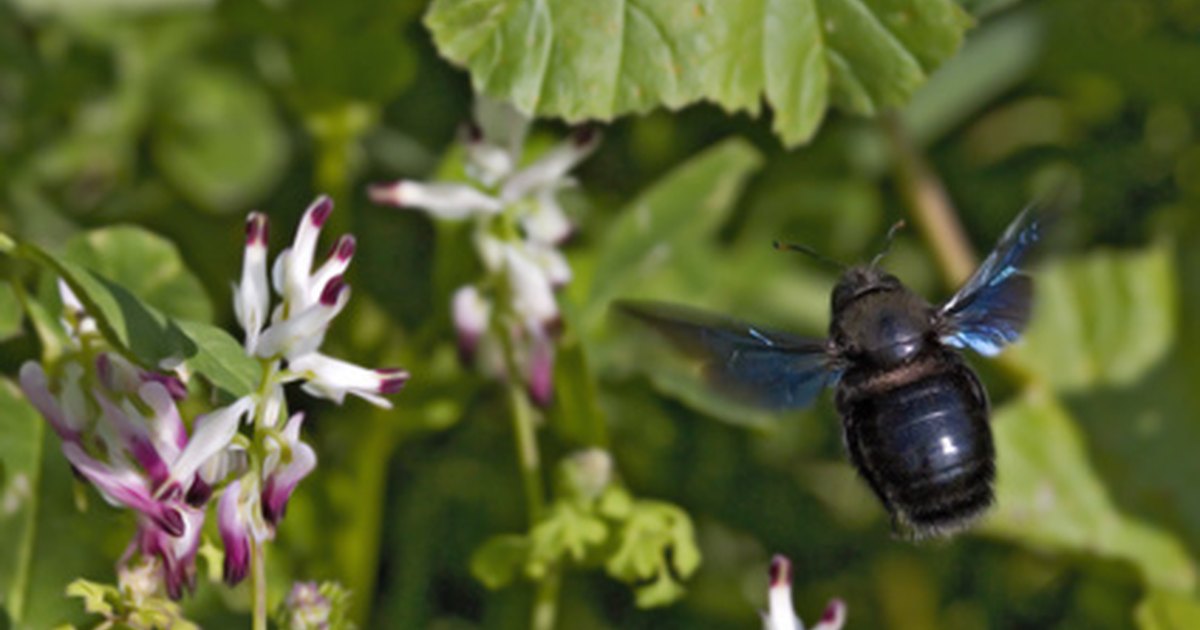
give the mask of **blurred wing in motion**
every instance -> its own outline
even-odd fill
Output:
[[[651,326],[686,355],[701,360],[705,378],[717,391],[743,402],[771,409],[801,408],[809,405],[823,388],[836,382],[841,373],[826,342],[767,330],[723,317],[675,305],[645,302],[620,302],[619,310]]]
[[[999,353],[1006,344],[1016,341],[1028,322],[1031,310],[1033,284],[1031,277],[1021,271],[1022,258],[1041,236],[1042,219],[1028,207],[1013,221],[999,240],[995,248],[961,289],[939,309],[937,326],[942,343],[961,348],[969,347],[984,355],[993,356]]]

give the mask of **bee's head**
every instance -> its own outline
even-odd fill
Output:
[[[902,288],[900,281],[894,276],[880,269],[873,264],[855,266],[845,271],[842,275],[832,294],[832,312],[835,318],[850,304],[860,297],[869,293],[897,290]]]

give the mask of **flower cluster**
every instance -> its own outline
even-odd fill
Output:
[[[554,337],[561,322],[555,293],[571,280],[571,269],[558,248],[571,234],[572,226],[558,200],[559,191],[575,183],[568,175],[598,144],[599,137],[592,129],[581,129],[525,167],[519,167],[529,120],[505,104],[480,99],[476,108],[477,124],[470,126],[466,134],[467,173],[477,184],[443,182],[427,183],[403,180],[370,189],[373,201],[393,206],[422,209],[437,218],[449,220],[474,219],[474,248],[487,274],[480,282],[459,288],[453,296],[452,310],[462,356],[469,361],[478,355],[485,366],[498,373],[519,370],[533,400],[544,405],[551,401],[553,386]],[[503,333],[512,347],[500,348],[493,332]]]
[[[179,485],[172,483],[172,472],[177,470],[182,455],[192,443],[175,402],[187,391],[175,377],[140,370],[118,355],[103,351],[89,359],[83,347],[59,364],[58,377],[52,380],[38,362],[27,362],[21,368],[19,378],[21,389],[61,439],[63,454],[78,475],[93,484],[108,503],[138,512],[138,530],[120,564],[125,567],[136,553],[156,566],[167,594],[176,599],[194,583],[194,562],[204,518],[202,504],[192,504]],[[81,325],[72,330],[79,338],[97,334]],[[238,408],[218,410],[209,415],[238,412]],[[64,304],[73,303],[64,284]]]
[[[790,561],[782,555],[777,555],[772,558],[769,572],[770,578],[770,586],[768,600],[768,610],[762,613],[763,625],[764,630],[804,630],[804,625],[794,611],[791,592],[792,578],[792,569]],[[811,630],[840,630],[846,622],[846,605],[839,599],[834,599],[828,603],[819,621]]]
[[[176,403],[188,395],[186,386],[177,376],[144,370],[105,348],[95,321],[65,285],[60,283],[68,332],[76,348],[54,367],[53,378],[38,362],[27,362],[20,370],[20,384],[27,397],[61,438],[63,453],[78,475],[92,483],[109,503],[138,512],[138,531],[120,564],[126,568],[135,554],[155,564],[166,593],[176,599],[194,583],[194,562],[209,500],[219,488],[218,527],[225,549],[224,576],[232,584],[247,575],[252,547],[272,538],[296,485],[316,467],[316,452],[299,438],[304,414],[287,415],[283,386],[297,381],[306,392],[341,403],[348,393],[388,408],[386,396],[399,390],[409,376],[403,369],[371,370],[321,354],[320,347],[331,322],[344,308],[351,292],[342,277],[354,253],[354,238],[340,237],[326,261],[312,269],[318,236],[333,207],[323,196],[308,208],[292,244],[274,262],[272,284],[281,301],[271,312],[267,275],[267,217],[256,212],[249,216],[241,282],[234,285],[236,314],[245,334],[244,348],[263,369],[258,390],[194,419],[190,434]],[[253,424],[252,438],[238,431],[247,420]]]
[[[265,215],[252,212],[248,218],[241,281],[234,285],[234,309],[244,333],[244,349],[264,367],[259,391],[247,397],[247,417],[253,419],[255,439],[250,444],[253,457],[248,471],[228,482],[217,505],[218,525],[225,548],[224,579],[232,584],[246,577],[252,546],[271,539],[295,488],[316,466],[316,452],[299,438],[304,413],[287,416],[283,385],[298,381],[305,392],[340,404],[351,394],[383,408],[392,406],[384,396],[398,392],[410,375],[402,369],[368,369],[319,352],[330,323],[346,306],[351,292],[343,277],[355,253],[355,239],[348,234],[338,238],[324,262],[314,269],[317,241],[334,205],[328,197],[320,197],[306,210],[291,245],[275,258],[268,287],[267,258],[268,222]],[[194,463],[222,461],[245,449],[236,439],[240,418],[228,416],[219,423],[204,424],[197,432],[206,432],[205,446],[196,450]],[[280,300],[271,310],[271,287]]]

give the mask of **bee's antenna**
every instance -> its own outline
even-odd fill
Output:
[[[895,237],[899,230],[906,226],[905,221],[901,219],[895,222],[889,229],[886,235],[883,248],[873,259],[869,266],[873,268],[877,266],[889,251]]]
[[[818,261],[834,267],[840,270],[845,270],[847,266],[845,264],[827,257],[807,246],[793,243],[784,243],[777,240],[773,242],[774,248],[778,250],[786,250],[798,252],[806,254]]]

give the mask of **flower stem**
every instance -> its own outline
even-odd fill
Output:
[[[526,497],[527,514],[531,528],[541,519],[544,509],[544,490],[541,476],[539,455],[532,406],[520,382],[511,382],[509,388],[509,396],[518,463]]]
[[[265,568],[265,545],[260,541],[255,541],[252,546],[251,567],[252,571],[253,603],[253,621],[252,626],[253,630],[267,630],[267,582]]]
[[[545,490],[542,478],[540,457],[538,449],[533,406],[521,381],[514,340],[503,331],[500,335],[509,376],[508,391],[519,468],[526,497],[527,515],[531,530],[541,521],[545,510]],[[537,584],[531,614],[531,630],[552,630],[555,624],[561,579],[559,567],[550,565]]]
[[[895,179],[917,227],[931,247],[943,278],[949,286],[958,287],[973,273],[977,260],[954,207],[939,177],[906,133],[897,115],[884,117],[883,125],[894,157]]]

